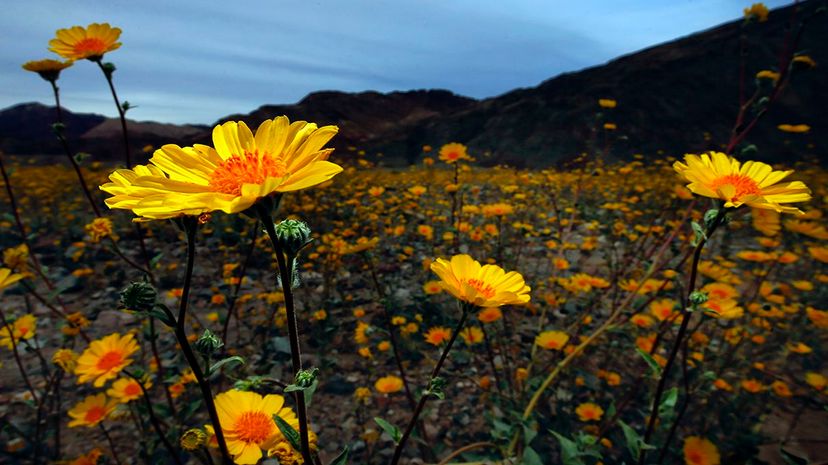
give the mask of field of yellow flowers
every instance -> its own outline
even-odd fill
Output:
[[[523,464],[527,465],[813,463],[826,459],[828,372],[824,360],[828,320],[827,171],[816,164],[776,167],[719,152],[677,157],[633,156],[632,161],[608,163],[600,154],[580,156],[562,169],[482,168],[463,144],[424,147],[420,164],[399,171],[378,167],[355,150],[339,155],[327,146],[339,129],[275,115],[255,129],[234,121],[215,126],[211,145],[159,147],[147,164],[133,165],[128,141],[121,166],[72,158],[52,163],[3,155],[0,290],[1,458],[5,463],[141,464]],[[119,30],[104,23],[58,31],[51,49],[68,60],[91,60],[111,85],[114,68],[101,58],[118,47]],[[68,62],[26,64],[53,85]],[[596,106],[612,108],[617,102],[603,97]],[[733,152],[741,134],[736,131],[727,152]]]

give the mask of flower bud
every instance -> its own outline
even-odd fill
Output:
[[[693,306],[697,306],[706,303],[708,300],[708,296],[706,292],[700,291],[694,291],[690,294],[689,299]]]
[[[205,357],[210,357],[220,349],[224,344],[219,336],[208,329],[205,329],[203,334],[196,341],[194,345],[195,350]]]
[[[155,305],[157,296],[157,292],[153,286],[146,282],[133,282],[121,291],[121,307],[131,311],[144,312],[150,311]]]
[[[283,248],[284,252],[290,255],[295,255],[311,241],[311,231],[307,224],[298,220],[287,219],[275,225],[276,238],[279,245]]]
[[[300,387],[305,388],[310,387],[316,379],[319,371],[318,367],[311,370],[300,370],[296,375],[294,384]]]
[[[207,437],[206,433],[202,430],[197,428],[193,428],[184,432],[180,438],[180,444],[182,448],[188,451],[193,451],[198,449],[206,443]]]

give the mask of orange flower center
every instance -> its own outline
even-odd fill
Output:
[[[256,151],[246,152],[242,155],[234,155],[220,164],[213,173],[209,182],[209,187],[214,191],[237,196],[241,195],[241,189],[244,184],[263,184],[267,178],[283,178],[287,173],[287,166],[281,158],[266,153],[261,155]]]
[[[448,160],[457,160],[461,157],[460,156],[459,152],[454,151],[450,151],[450,152],[445,153],[444,157]]]
[[[470,279],[465,281],[465,283],[476,290],[480,294],[489,299],[495,296],[496,290],[493,286],[478,279]]]
[[[86,412],[84,416],[84,420],[88,423],[96,423],[102,419],[105,415],[106,411],[104,407],[100,406],[93,406]]]
[[[103,355],[98,361],[96,365],[97,368],[102,371],[109,371],[123,363],[124,358],[122,353],[118,351],[110,351]]]
[[[270,437],[273,433],[274,423],[273,419],[263,412],[249,411],[242,414],[235,423],[234,428],[240,440],[250,443],[260,444]]]
[[[76,43],[74,46],[76,52],[80,54],[98,55],[102,55],[107,51],[107,47],[104,41],[98,38],[84,38]]]
[[[723,186],[730,185],[735,189],[735,193],[730,200],[737,200],[747,195],[761,195],[761,190],[758,185],[753,179],[748,176],[740,174],[730,174],[716,179],[711,183],[710,188],[714,190],[717,190]]]
[[[693,464],[701,464],[703,459],[702,455],[697,451],[688,451],[686,455],[686,457],[689,462]]]
[[[141,388],[138,383],[134,382],[133,382],[129,384],[124,388],[124,394],[128,395],[129,396],[136,396],[140,394],[141,394]]]

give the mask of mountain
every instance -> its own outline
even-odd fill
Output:
[[[824,0],[813,0],[772,11],[767,22],[739,20],[612,60],[603,65],[560,75],[530,88],[518,89],[490,99],[474,100],[442,90],[423,90],[383,94],[376,92],[349,93],[330,91],[312,93],[294,105],[264,105],[250,113],[230,115],[218,121],[243,120],[253,128],[265,119],[284,114],[291,118],[338,125],[341,133],[331,142],[338,150],[334,157],[347,157],[355,146],[389,164],[413,163],[423,158],[422,145],[436,146],[450,142],[465,143],[482,164],[508,163],[518,166],[549,166],[572,158],[581,153],[608,152],[610,156],[625,158],[637,152],[650,156],[681,154],[721,148],[729,139],[739,107],[739,73],[744,73],[744,94],[749,97],[759,84],[754,77],[760,70],[778,70],[779,57],[792,47],[804,19],[808,23],[794,51],[808,54],[817,64],[813,69],[798,67],[770,110],[749,135],[743,145],[754,144],[759,150],[750,157],[774,162],[828,151],[828,92],[824,89],[828,78],[828,14],[815,15]],[[46,106],[25,104],[0,111],[0,148],[10,153],[41,153],[57,148],[48,129],[53,120]],[[130,123],[130,134],[137,151],[145,144],[177,143],[183,145],[211,142],[209,126],[179,126],[156,123]],[[67,112],[67,130],[79,137],[85,146],[119,155],[120,132],[116,121],[96,115],[73,115]],[[780,123],[811,125],[808,134],[786,134],[776,128]],[[601,109],[597,103],[601,97],[617,100],[617,108]],[[614,123],[618,130],[604,131],[603,123]],[[740,69],[740,55],[744,56],[744,66]],[[34,126],[43,128],[35,134]]]

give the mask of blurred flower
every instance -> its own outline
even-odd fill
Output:
[[[577,406],[575,411],[578,416],[580,421],[584,422],[593,421],[599,421],[602,417],[604,412],[602,408],[598,405],[593,403],[583,403]]]
[[[505,305],[522,305],[528,303],[530,299],[529,293],[531,289],[525,283],[522,275],[514,271],[507,273],[499,266],[486,264],[482,266],[468,255],[454,255],[449,261],[439,258],[431,265],[431,269],[441,278],[441,283],[444,289],[455,297],[460,300],[479,307],[493,307]]]
[[[694,436],[690,436],[685,439],[683,448],[685,463],[687,465],[720,465],[720,456],[717,447],[711,442],[705,438]]]
[[[126,403],[139,398],[143,395],[143,392],[140,384],[132,378],[120,378],[112,384],[111,388],[106,391],[107,395],[117,400],[121,403]],[[151,387],[151,382],[147,379],[144,383],[144,387],[147,388]]]
[[[767,79],[771,80],[775,83],[780,79],[780,73],[774,71],[768,70],[760,70],[756,75],[756,79]]]
[[[67,59],[72,60],[88,59],[92,61],[100,61],[105,53],[118,49],[122,44],[116,41],[120,38],[121,28],[113,28],[107,23],[91,23],[86,28],[79,26],[74,26],[68,29],[59,29],[56,33],[56,37],[49,42],[49,50]]]
[[[824,391],[828,386],[828,377],[816,372],[806,372],[805,377],[806,383],[818,391]]]
[[[73,350],[65,348],[61,348],[54,353],[51,359],[53,363],[61,368],[65,373],[73,373],[75,369],[78,356]]]
[[[695,193],[704,196],[724,200],[724,206],[734,208],[745,204],[752,207],[773,210],[785,213],[802,213],[798,208],[779,205],[783,203],[807,201],[811,199],[810,191],[804,183],[796,181],[779,184],[779,182],[794,171],[773,171],[769,165],[759,162],[749,161],[742,164],[726,154],[718,152],[712,152],[701,155],[685,155],[684,163],[677,161],[673,164],[674,169],[690,183],[687,187]]]
[[[35,334],[37,318],[31,314],[27,314],[18,318],[12,323],[9,325],[12,329],[11,335],[9,331],[9,327],[4,326],[0,327],[0,347],[5,347],[10,350],[13,350],[12,337],[15,344],[20,344],[20,340],[27,340],[32,338]]]
[[[768,20],[769,11],[767,7],[762,3],[754,3],[749,7],[744,9],[744,15],[745,19],[751,19],[755,18],[760,22],[764,22]]]
[[[214,148],[202,145],[182,148],[176,145],[169,144],[156,151],[149,164],[115,171],[109,178],[112,182],[102,185],[101,189],[114,196],[105,200],[109,208],[128,209],[145,219],[164,219],[187,215],[195,215],[216,210],[232,213],[244,211],[261,199],[272,194],[300,190],[323,183],[342,171],[341,167],[326,160],[333,150],[321,148],[339,131],[334,125],[318,128],[315,124],[302,121],[290,123],[286,116],[264,121],[253,134],[244,122],[229,122],[216,126],[213,131]]]
[[[543,348],[553,350],[560,350],[565,346],[569,339],[569,335],[560,331],[544,331],[535,337],[535,344]]]
[[[103,238],[109,237],[113,235],[113,226],[112,221],[108,218],[96,218],[90,223],[85,226],[85,230],[90,237],[93,243],[98,243]]]
[[[375,389],[379,392],[385,394],[390,394],[398,392],[402,390],[403,386],[403,380],[399,377],[392,375],[382,377],[377,380],[374,385]]]
[[[433,345],[437,346],[447,342],[450,340],[452,334],[452,330],[446,327],[436,326],[429,329],[424,336],[426,342]]]
[[[5,268],[0,268],[0,291],[8,287],[24,278],[25,276],[21,274],[13,273],[11,269]]]
[[[810,126],[806,124],[798,124],[794,125],[790,124],[781,124],[777,126],[780,131],[790,133],[798,133],[796,134],[806,133],[810,131]]]
[[[480,327],[475,326],[471,326],[461,330],[460,335],[466,345],[470,345],[469,346],[481,343],[483,341],[484,337],[483,333]]]
[[[466,146],[458,143],[450,143],[442,146],[439,152],[439,159],[450,164],[455,163],[461,160],[469,160],[470,158],[468,155]]]
[[[84,400],[77,404],[67,412],[74,419],[68,423],[69,427],[83,426],[92,427],[98,424],[114,411],[118,404],[118,401],[114,399],[108,399],[104,393],[87,396]]]
[[[617,105],[617,101],[613,99],[608,99],[604,98],[598,100],[599,106],[602,108],[615,108]]]
[[[38,73],[42,79],[51,82],[56,81],[59,77],[61,71],[71,66],[74,62],[70,61],[62,61],[50,59],[42,59],[44,60],[29,61],[23,64],[22,68],[28,71]]]

